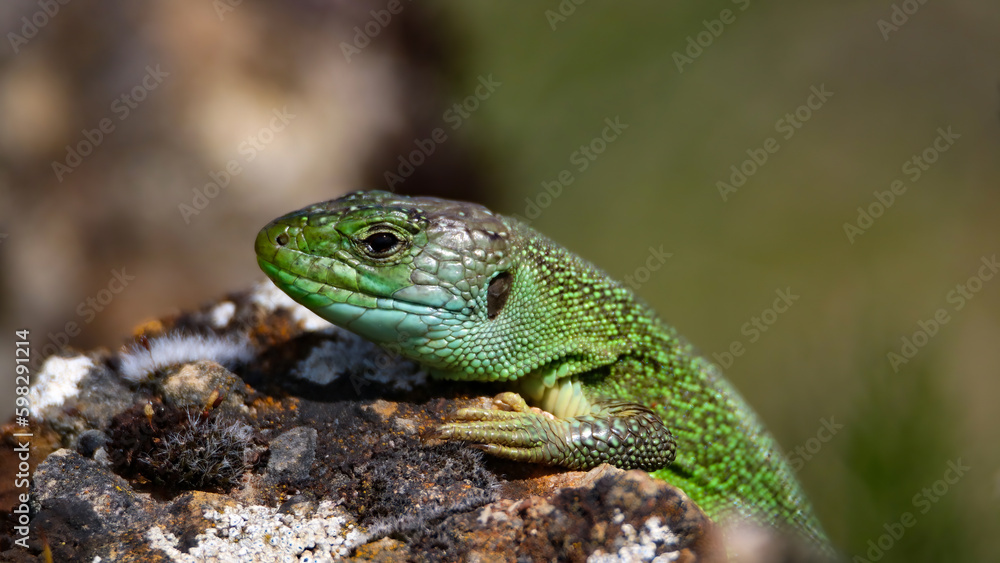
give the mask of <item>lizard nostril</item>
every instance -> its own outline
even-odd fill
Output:
[[[289,237],[287,233],[282,233],[275,237],[275,242],[280,246],[286,246],[289,241]]]

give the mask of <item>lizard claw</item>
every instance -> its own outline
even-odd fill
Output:
[[[475,443],[476,447],[493,455],[524,462],[550,463],[555,453],[553,449],[560,442],[551,438],[569,433],[569,423],[539,409],[529,407],[521,396],[511,391],[496,396],[493,401],[495,408],[463,408],[455,413],[456,422],[443,424],[437,430],[437,436],[447,440],[455,440]]]
[[[530,407],[519,394],[512,392],[505,392],[493,397],[493,408],[477,408],[473,407],[460,409],[455,414],[455,418],[464,421],[500,421],[518,419],[522,414],[529,413],[552,416],[541,409]]]

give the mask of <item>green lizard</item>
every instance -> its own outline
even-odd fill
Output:
[[[798,533],[828,554],[830,544],[785,459],[752,410],[712,363],[697,355],[691,346],[622,284],[526,225],[470,203],[369,191],[315,204],[272,221],[259,232],[255,247],[259,266],[280,289],[325,319],[426,365],[436,377],[464,380],[509,382],[511,391],[496,396],[494,409],[463,409],[438,431],[444,438],[474,442],[492,455],[586,470],[605,461],[622,468],[642,468],[682,489],[713,518],[745,517],[761,524]]]

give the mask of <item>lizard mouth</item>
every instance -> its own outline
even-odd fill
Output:
[[[317,262],[321,257],[276,243],[266,227],[259,234],[256,242],[257,260],[262,271],[282,290],[295,300],[328,321],[375,342],[401,344],[408,339],[426,335],[432,323],[447,312],[439,308],[390,297],[376,296],[351,286],[350,279],[317,279],[323,273],[330,274],[334,268],[327,264],[321,266]],[[351,268],[347,265],[343,265],[345,273]]]

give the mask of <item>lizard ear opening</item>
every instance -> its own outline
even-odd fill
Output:
[[[489,283],[487,293],[487,317],[491,320],[495,318],[506,304],[512,284],[513,278],[509,272],[502,272],[494,277]]]

